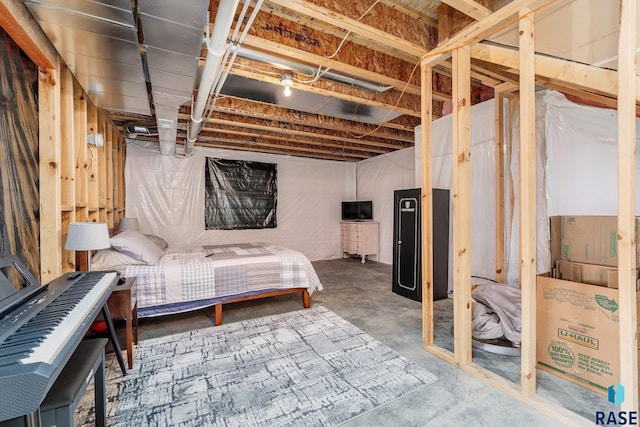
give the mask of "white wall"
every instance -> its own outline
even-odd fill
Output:
[[[126,216],[139,218],[142,232],[162,236],[173,246],[179,246],[241,242],[262,241],[289,247],[300,251],[312,260],[340,258],[340,235],[341,201],[355,199],[356,164],[351,163],[206,148],[195,146],[193,157],[160,156],[157,144],[132,143],[127,148],[127,158],[125,167],[126,199]],[[204,199],[205,157],[277,163],[278,196],[277,205],[277,227],[272,229],[230,230],[204,230]]]
[[[495,157],[494,101],[491,100],[472,106],[472,274],[495,279]],[[374,200],[374,219],[380,222],[380,262],[393,263],[393,190],[420,187],[420,150],[418,142],[415,149],[410,148],[379,156],[358,163],[358,196],[360,200]],[[432,122],[433,188],[451,189],[453,159],[451,151],[452,131],[452,116],[448,115]],[[416,141],[420,140],[420,126],[416,130]]]
[[[358,162],[357,173],[357,194],[358,200],[373,200],[373,206],[374,220],[379,222],[379,261],[388,264],[392,264],[393,258],[393,196],[394,190],[411,188],[415,188],[414,167],[414,148],[408,148]]]

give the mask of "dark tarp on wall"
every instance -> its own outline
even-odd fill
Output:
[[[0,257],[14,254],[19,257],[36,277],[40,277],[39,222],[39,184],[37,88],[38,78],[36,66],[21,52],[19,48],[4,31],[0,28],[0,112],[0,189]]]
[[[277,224],[276,215],[277,193],[277,164],[211,158],[207,158],[206,167],[205,200],[205,229],[221,229],[225,230],[240,229],[275,228]]]

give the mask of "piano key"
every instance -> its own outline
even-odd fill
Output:
[[[24,352],[20,354],[16,354],[4,356],[0,356],[0,366],[5,366],[18,363],[25,356]]]
[[[38,362],[45,363],[51,363],[68,339],[68,331],[77,328],[77,325],[85,320],[88,314],[94,306],[93,302],[97,301],[106,291],[117,276],[116,272],[104,274],[97,283],[93,284],[88,280],[87,285],[92,285],[90,289],[82,300],[82,304],[77,304],[76,307],[67,313],[60,323],[49,333],[48,333],[43,341],[34,347],[34,351],[22,360],[22,364],[34,363]]]

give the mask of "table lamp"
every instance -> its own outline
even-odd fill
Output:
[[[139,226],[138,219],[136,218],[121,218],[119,222],[119,231],[132,230],[139,231]]]
[[[65,250],[82,250],[89,251],[108,248],[110,247],[110,240],[108,228],[106,223],[90,222],[77,222],[70,224],[65,245]],[[87,271],[91,271],[91,254],[87,253]]]

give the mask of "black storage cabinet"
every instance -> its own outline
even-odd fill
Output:
[[[417,301],[422,301],[421,273],[421,189],[394,190],[394,227],[393,268],[392,291],[398,294]],[[445,189],[433,189],[433,294],[434,300],[447,298],[448,284],[449,231],[449,203],[450,191]]]

